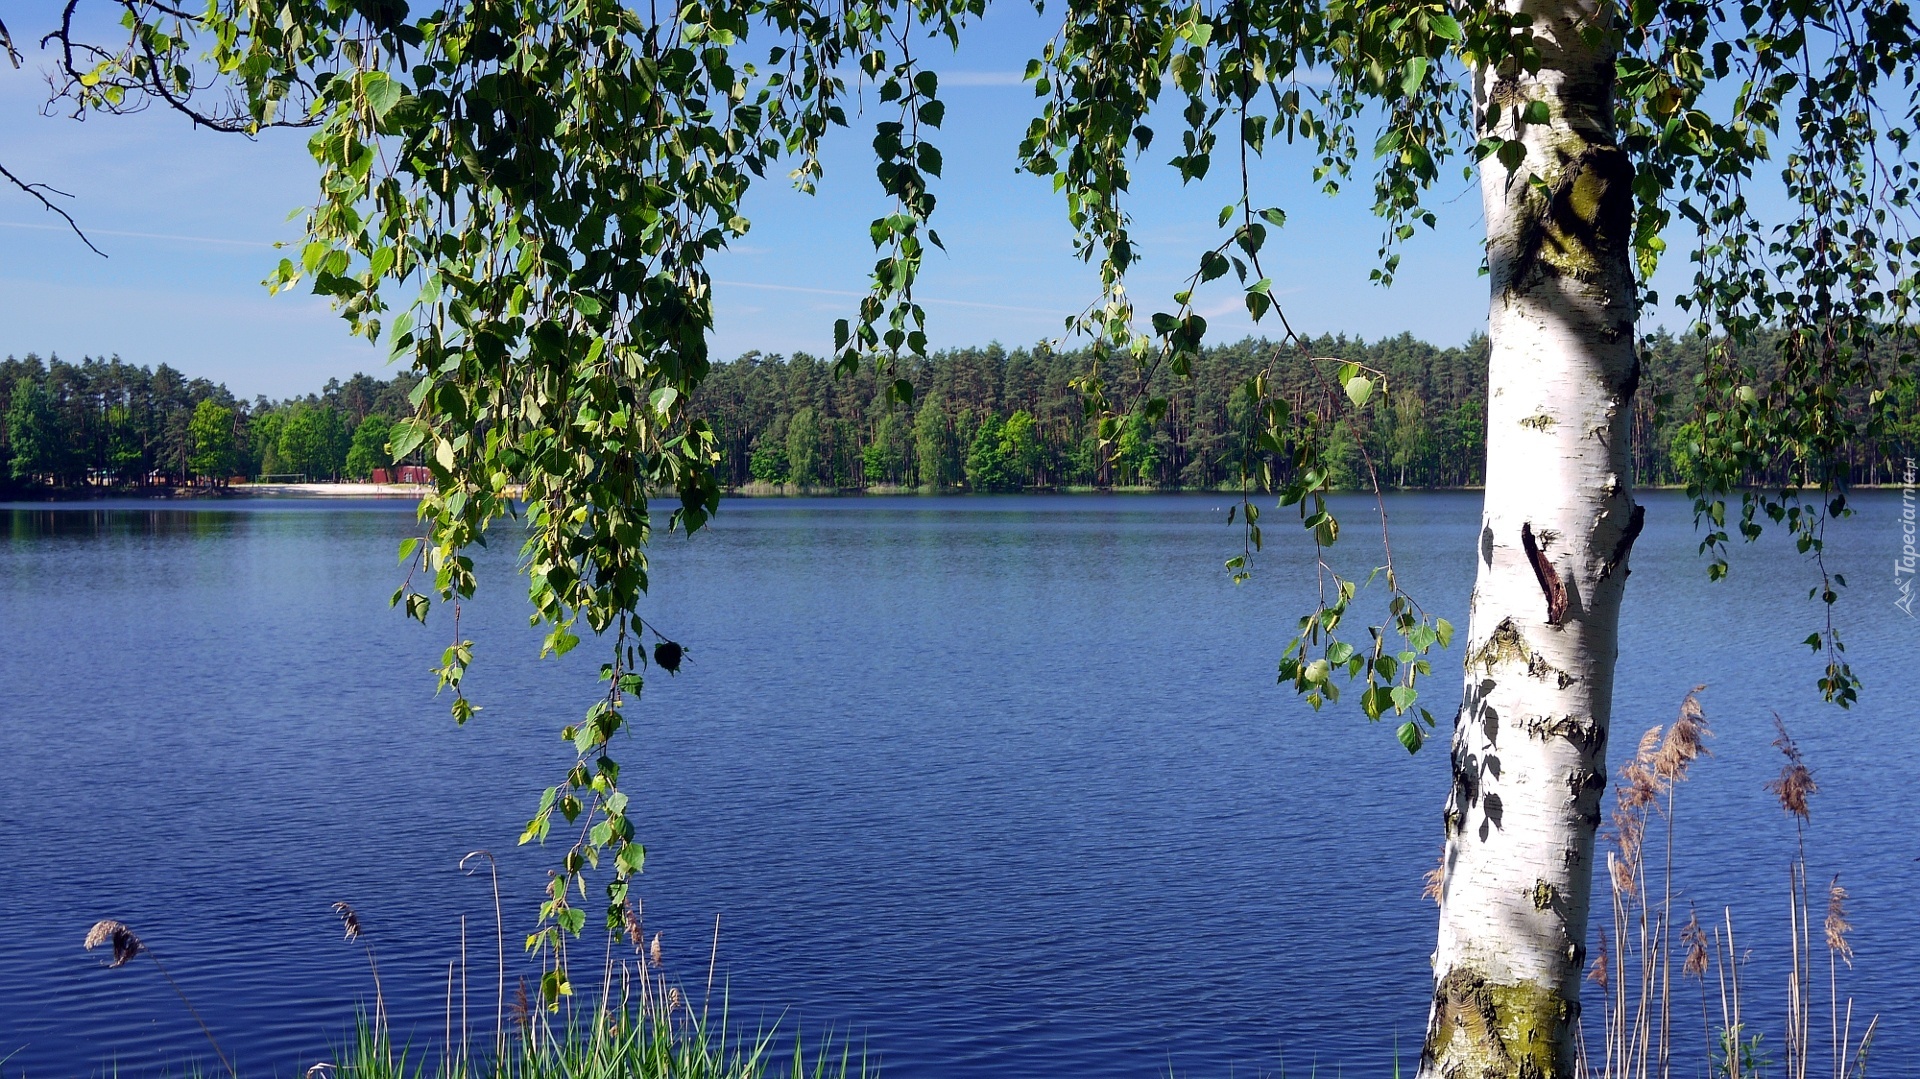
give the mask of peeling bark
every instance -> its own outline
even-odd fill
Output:
[[[1524,552],[1534,571],[1547,605],[1547,625],[1560,626],[1566,616],[1568,599],[1566,586],[1534,536],[1530,523],[1523,523],[1521,527],[1521,538]]]

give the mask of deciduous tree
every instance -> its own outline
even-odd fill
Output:
[[[192,447],[188,465],[193,474],[220,484],[231,474],[235,464],[235,411],[207,397],[196,406],[189,424],[189,435]]]

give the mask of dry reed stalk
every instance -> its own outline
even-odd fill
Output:
[[[454,1079],[452,1027],[453,1005],[453,992],[455,977],[455,963],[450,960],[448,969],[445,1002],[445,1026],[442,1057],[446,1079]]]
[[[105,964],[109,969],[125,965],[142,954],[146,955],[165,979],[208,1039],[229,1075],[237,1079],[237,1073],[209,1027],[201,1017],[178,983],[160,960],[129,926],[117,920],[105,919],[97,922],[91,927],[84,940],[83,947],[90,951],[97,947],[110,944],[113,951],[112,960]]]
[[[1786,1070],[1790,1079],[1805,1079],[1809,1054],[1810,1031],[1811,947],[1805,832],[1810,819],[1810,798],[1819,791],[1817,782],[1778,713],[1773,715],[1777,736],[1773,743],[1786,759],[1779,776],[1767,784],[1768,791],[1774,794],[1783,811],[1794,820],[1797,844],[1795,857],[1789,864],[1789,921],[1792,964],[1788,992],[1788,1012],[1786,1042]]]
[[[466,1069],[470,1050],[468,1015],[468,996],[467,923],[466,916],[462,915],[460,919],[461,935],[460,968],[461,1018],[460,1060],[463,1073]]]
[[[1621,765],[1615,789],[1615,806],[1610,822],[1618,857],[1609,856],[1608,864],[1614,910],[1614,993],[1609,1026],[1611,1033],[1607,1064],[1610,1076],[1637,1076],[1645,1013],[1645,991],[1648,968],[1645,882],[1643,856],[1647,815],[1655,804],[1661,783],[1654,769],[1662,728],[1657,725],[1644,733],[1633,755]],[[1641,990],[1630,997],[1629,963],[1638,956]]]
[[[596,1019],[596,1028],[607,1028],[612,1021],[609,1009],[614,961],[612,947],[620,933],[610,930],[607,935],[602,975],[602,989]]]
[[[1827,911],[1823,924],[1823,936],[1829,955],[1830,1022],[1833,1047],[1834,1079],[1852,1079],[1865,1076],[1865,1062],[1877,1024],[1878,1016],[1872,1018],[1858,1043],[1852,1041],[1853,999],[1847,997],[1843,1021],[1840,1009],[1837,976],[1838,965],[1843,961],[1851,970],[1853,950],[1847,936],[1853,928],[1846,911],[1847,892],[1836,876],[1829,883]]]
[[[490,851],[482,849],[470,852],[459,861],[459,868],[470,877],[476,871],[468,868],[468,862],[477,857],[486,857],[489,867],[495,911],[498,960],[498,975],[495,1038],[495,1060],[504,1059],[505,1045],[506,996],[504,990],[504,925],[499,891],[496,859]]]
[[[720,915],[716,913],[713,938],[705,996],[703,1000],[702,1017],[704,1021],[710,1002],[715,970],[717,963],[717,952],[720,929]]]
[[[1737,952],[1730,908],[1724,908],[1725,952],[1722,956],[1718,927],[1715,932],[1716,964],[1719,968],[1723,1022],[1723,1042],[1726,1052],[1729,1079],[1741,1079],[1741,1069],[1739,1037],[1744,1032]]]
[[[1681,938],[1686,951],[1682,972],[1683,976],[1694,978],[1699,986],[1703,1044],[1711,1054],[1712,1037],[1704,980],[1709,968],[1708,935],[1697,919],[1697,912],[1690,906],[1688,922],[1682,930]]]
[[[356,910],[345,901],[336,901],[331,909],[341,918],[345,940],[350,943],[361,943],[367,956],[376,990],[376,1006],[374,1018],[374,1035],[377,1041],[385,1044],[387,1027],[383,990],[378,971],[377,962],[370,941],[362,941],[363,927]]]
[[[1673,883],[1676,792],[1712,734],[1694,688],[1684,701],[1674,724],[1645,733],[1631,758],[1619,767],[1608,837],[1616,848],[1606,855],[1614,921],[1600,932],[1598,954],[1587,974],[1604,999],[1605,1056],[1598,1076],[1607,1079],[1670,1079],[1672,1069]],[[1790,971],[1784,1044],[1786,1079],[1808,1079],[1812,1052],[1813,928],[1806,837],[1812,799],[1821,789],[1796,743],[1777,714],[1775,746],[1785,759],[1779,775],[1765,786],[1795,825],[1796,846],[1788,865]],[[1722,1079],[1756,1079],[1764,1063],[1758,1035],[1748,1036],[1744,1015],[1742,973],[1747,957],[1739,952],[1729,907],[1710,934],[1691,909],[1679,933],[1680,975],[1700,983],[1702,1032],[1710,1053],[1712,1073]],[[1846,891],[1835,876],[1829,883],[1819,937],[1829,953],[1829,1015],[1834,1079],[1861,1079],[1878,1016],[1869,1021],[1859,1041],[1853,1039],[1853,1000],[1840,1005],[1838,966],[1853,964]],[[1648,827],[1655,812],[1666,822],[1659,895],[1650,888]],[[1722,1021],[1716,1039],[1705,986],[1709,970],[1716,975]],[[1582,1075],[1589,1064],[1583,1048]]]
[[[1669,728],[1652,763],[1653,772],[1661,784],[1665,798],[1661,813],[1667,827],[1663,852],[1663,887],[1659,934],[1661,981],[1659,1051],[1661,1079],[1670,1077],[1671,1031],[1671,954],[1668,932],[1672,924],[1672,869],[1674,857],[1675,802],[1678,788],[1687,779],[1691,764],[1702,756],[1710,755],[1704,740],[1713,734],[1697,696],[1707,688],[1703,683],[1694,687],[1684,697],[1676,720]]]
[[[1618,768],[1608,834],[1615,849],[1607,854],[1607,865],[1613,912],[1612,929],[1600,932],[1600,956],[1589,975],[1605,998],[1603,1074],[1611,1079],[1642,1079],[1656,1072],[1664,1079],[1671,1075],[1672,915],[1676,791],[1697,759],[1709,754],[1705,743],[1712,733],[1698,697],[1705,687],[1696,686],[1684,696],[1674,723],[1646,730],[1632,755]],[[1654,895],[1646,847],[1649,826],[1656,812],[1665,824],[1658,895]]]

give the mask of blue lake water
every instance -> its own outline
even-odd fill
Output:
[[[1235,588],[1221,564],[1238,546],[1221,496],[1062,497],[729,501],[709,531],[659,541],[649,618],[690,647],[680,677],[652,676],[621,755],[650,860],[637,888],[672,973],[700,995],[719,917],[718,971],[737,1022],[851,1036],[894,1077],[1127,1075],[1389,1074],[1396,1048],[1410,1065],[1425,1021],[1434,908],[1419,893],[1439,846],[1445,748],[1412,757],[1350,706],[1315,713],[1274,682],[1274,665],[1312,584],[1306,549],[1277,510],[1253,582]],[[482,557],[484,585],[462,628],[480,644],[469,692],[485,711],[456,729],[428,675],[452,629],[390,612],[395,545],[415,527],[408,503],[267,502],[0,507],[0,1076],[177,1074],[210,1057],[201,1034],[148,962],[107,970],[79,944],[93,920],[116,916],[137,928],[248,1075],[294,1075],[329,1056],[372,991],[362,951],[344,943],[329,904],[349,900],[367,925],[396,1027],[437,1045],[466,918],[470,1024],[482,1042],[494,1012],[494,913],[487,885],[455,867],[474,848],[499,852],[512,977],[552,851],[513,845],[537,794],[572,758],[555,733],[596,696],[594,641],[562,661],[537,661],[507,536]],[[1806,561],[1775,540],[1738,551],[1731,581],[1707,583],[1683,497],[1653,493],[1626,600],[1616,706],[1615,758],[1698,682],[1718,737],[1680,798],[1678,884],[1707,917],[1730,905],[1750,961],[1748,1011],[1778,1048],[1791,828],[1762,786],[1778,769],[1771,712],[1791,724],[1821,784],[1808,841],[1815,882],[1838,872],[1853,894],[1856,969],[1842,974],[1864,1013],[1882,1014],[1875,1057],[1893,1075],[1920,1054],[1919,624],[1892,607],[1899,496],[1869,492],[1833,535],[1833,561],[1851,583],[1838,614],[1866,693],[1851,713],[1818,703],[1804,637],[1819,625]],[[1480,499],[1465,493],[1389,497],[1401,578],[1425,604],[1464,627]],[[1432,683],[1437,712],[1456,704],[1458,648]],[[1342,546],[1366,534],[1371,502],[1354,499]]]

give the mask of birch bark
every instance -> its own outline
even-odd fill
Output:
[[[1575,1037],[1617,643],[1618,613],[1628,554],[1642,517],[1628,490],[1630,403],[1639,377],[1634,336],[1636,296],[1631,255],[1631,168],[1617,143],[1611,110],[1615,50],[1599,9],[1573,0],[1508,0],[1531,16],[1542,62],[1536,73],[1515,65],[1476,71],[1474,93],[1483,133],[1522,141],[1528,151],[1516,170],[1489,156],[1481,170],[1491,288],[1486,492],[1467,645],[1465,693],[1452,738],[1453,783],[1445,811],[1447,839],[1432,1006],[1419,1074],[1424,1079],[1571,1078],[1579,1055]]]

